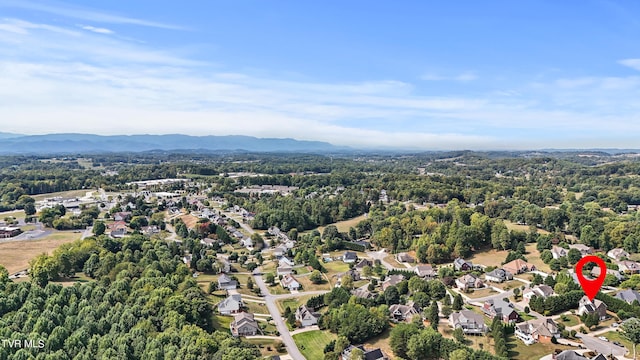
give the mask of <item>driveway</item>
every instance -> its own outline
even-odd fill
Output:
[[[259,287],[264,295],[264,299],[270,314],[276,325],[276,327],[289,354],[293,360],[306,360],[297,347],[276,305],[274,296],[271,295],[268,288],[261,275],[254,275],[255,282]]]

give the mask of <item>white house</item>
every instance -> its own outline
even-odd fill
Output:
[[[287,275],[283,275],[282,280],[281,278],[280,282],[282,286],[290,291],[295,291],[299,289],[300,285],[298,281],[290,274],[285,274]]]

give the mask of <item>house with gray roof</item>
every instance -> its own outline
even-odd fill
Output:
[[[619,292],[615,295],[615,297],[628,303],[631,304],[635,301],[636,301],[640,302],[640,294],[636,291],[631,289],[627,289]]]
[[[217,306],[219,313],[223,315],[228,315],[236,313],[241,312],[243,305],[242,298],[240,294],[233,294],[221,301]]]

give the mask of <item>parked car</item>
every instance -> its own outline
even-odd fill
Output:
[[[603,341],[607,341],[607,342],[609,341],[606,337],[602,336],[600,336],[597,338]]]
[[[617,346],[623,346],[620,342],[616,341],[614,341],[613,344]]]

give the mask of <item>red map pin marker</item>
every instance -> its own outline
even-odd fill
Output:
[[[582,258],[575,266],[575,271],[581,286],[587,297],[592,301],[596,295],[601,288],[604,281],[606,277],[606,265],[604,261],[599,257],[591,255]],[[590,280],[586,279],[583,275],[583,268],[586,264],[591,262],[596,263],[600,268],[600,276],[594,280]]]

